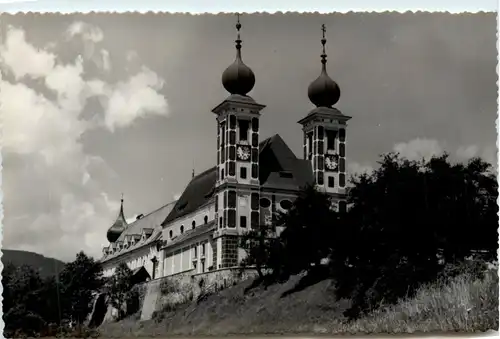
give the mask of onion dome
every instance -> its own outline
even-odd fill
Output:
[[[108,229],[107,234],[107,238],[110,243],[114,243],[125,229],[128,225],[125,219],[123,209],[123,196],[122,194],[121,205],[120,210],[116,220],[112,226]]]
[[[237,14],[238,17],[236,26],[238,33],[236,41],[236,60],[222,73],[222,83],[225,89],[231,94],[236,94],[246,96],[253,88],[255,84],[255,76],[252,70],[248,66],[243,63],[241,56],[241,46],[240,31],[241,25],[239,19],[239,14]]]
[[[321,42],[323,46],[323,52],[321,56],[322,69],[320,76],[309,85],[308,91],[308,95],[311,102],[318,107],[331,107],[337,103],[340,97],[340,89],[337,83],[330,78],[327,72],[326,67],[326,57],[325,46],[326,42],[325,33],[326,31],[324,23],[322,26],[323,36]]]

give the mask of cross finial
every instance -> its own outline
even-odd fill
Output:
[[[236,13],[237,18],[237,22],[236,27],[238,33],[237,34],[237,39],[235,40],[236,44],[236,48],[238,52],[238,54],[241,48],[241,43],[242,41],[240,37],[240,30],[242,26],[240,22],[240,13]]]
[[[322,45],[322,54],[321,56],[322,60],[322,64],[325,65],[326,63],[326,56],[327,58],[325,47],[326,41],[327,41],[325,36],[326,34],[326,28],[325,24],[322,24],[321,28],[322,32],[322,37],[321,41]]]
[[[240,13],[236,13],[237,18],[237,22],[236,27],[238,31],[239,32],[241,28],[240,17],[241,14]]]

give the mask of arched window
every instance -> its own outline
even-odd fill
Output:
[[[206,214],[204,217],[204,224],[207,224],[208,222],[208,217]]]
[[[184,225],[181,225],[180,228],[180,233],[183,234],[184,230]]]
[[[194,219],[192,222],[192,229],[195,229],[196,225],[196,223]]]
[[[268,208],[271,204],[271,201],[267,198],[261,198],[260,201],[260,206],[264,208]]]
[[[290,200],[285,199],[280,201],[280,207],[285,210],[289,210],[292,206],[292,204]]]
[[[174,237],[173,236],[173,231],[171,230],[170,229],[169,234],[170,238]]]

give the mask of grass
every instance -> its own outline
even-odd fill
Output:
[[[364,318],[349,322],[341,315],[351,302],[347,300],[336,301],[332,279],[326,279],[295,293],[281,297],[283,293],[294,287],[300,280],[300,276],[293,277],[286,283],[273,285],[267,288],[259,287],[245,294],[245,289],[252,281],[246,281],[209,296],[201,302],[183,305],[176,309],[165,310],[158,319],[140,323],[132,319],[113,324],[106,324],[100,330],[102,337],[141,337],[183,335],[278,334],[321,334],[447,332],[453,331],[466,332],[498,330],[498,276],[497,271],[490,270],[483,279],[477,279],[469,273],[464,273],[454,278],[421,287],[413,298],[404,299],[395,305],[384,305]]]
[[[481,281],[468,274],[462,274],[445,284],[436,283],[421,287],[413,298],[402,300],[397,304],[383,307],[364,318],[348,324],[346,330],[357,333],[364,332],[403,333],[426,332],[451,332],[455,331],[464,332],[486,331],[491,329],[498,330],[499,322],[499,302],[498,275],[497,271],[489,270]]]

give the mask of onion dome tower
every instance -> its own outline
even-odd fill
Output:
[[[214,233],[214,239],[217,245],[214,267],[225,268],[237,266],[241,262],[242,258],[237,249],[238,237],[249,229],[258,227],[260,219],[259,143],[260,121],[261,111],[265,106],[258,103],[248,95],[255,85],[255,76],[252,70],[243,63],[241,55],[240,20],[237,13],[237,22],[236,57],[234,61],[222,74],[222,85],[231,94],[211,111],[216,115],[217,135],[217,147],[216,179],[214,192],[215,198],[215,219],[216,229]],[[239,207],[238,201],[247,201],[251,200],[246,208]]]
[[[108,229],[107,234],[107,238],[110,243],[112,243],[116,241],[128,225],[125,219],[123,209],[123,194],[122,194],[120,210],[116,220],[112,226]]]
[[[330,78],[327,72],[326,66],[327,62],[327,55],[325,49],[326,40],[325,35],[326,30],[325,25],[322,25],[323,36],[321,40],[323,51],[322,49],[321,62],[322,64],[320,76],[310,84],[308,90],[308,96],[311,102],[318,107],[331,107],[337,103],[340,97],[340,89],[337,83]]]
[[[242,26],[240,23],[238,13],[238,18],[236,26],[237,31],[236,48],[236,56],[235,61],[222,73],[222,83],[225,89],[231,94],[246,96],[253,88],[255,84],[255,76],[252,70],[248,66],[243,63],[241,55],[241,45],[240,30]]]
[[[345,115],[333,106],[340,100],[340,89],[337,83],[328,76],[326,66],[327,62],[325,49],[326,41],[325,35],[326,29],[322,24],[322,35],[321,74],[308,86],[308,96],[311,102],[316,106],[302,119],[298,123],[302,125],[304,158],[310,161],[316,187],[320,190],[331,195],[340,210],[345,210],[346,188],[346,136],[347,122],[351,117]]]

